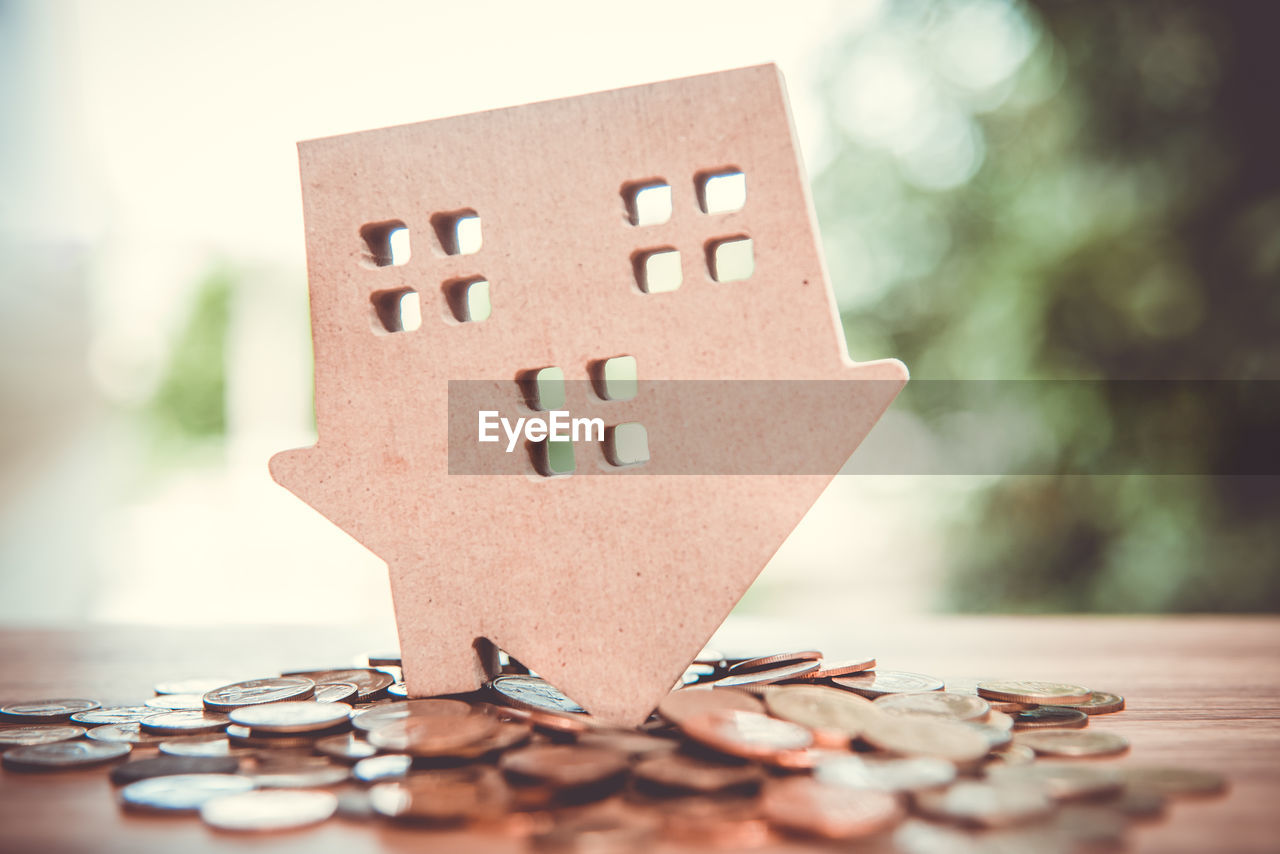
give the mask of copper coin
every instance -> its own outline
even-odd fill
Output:
[[[603,781],[622,774],[629,768],[627,755],[612,750],[572,745],[537,745],[504,754],[498,765],[505,772],[516,777],[539,781],[556,788],[573,788]]]
[[[999,701],[1055,705],[1087,702],[1093,693],[1090,689],[1073,684],[1022,680],[986,680],[978,684],[978,696]]]
[[[440,755],[457,759],[478,759],[504,751],[527,742],[532,734],[532,728],[528,723],[520,722],[500,721],[496,729],[489,735],[474,742]]]
[[[73,714],[99,708],[100,704],[91,700],[75,698],[59,698],[7,703],[0,706],[0,723],[55,723],[68,720]]]
[[[663,805],[664,834],[674,841],[703,850],[742,851],[760,847],[770,841],[771,834],[757,798],[729,798],[720,795],[713,797],[685,797]],[[647,847],[638,850],[652,850]]]
[[[323,731],[349,722],[352,707],[343,702],[285,701],[234,709],[230,714],[230,721],[242,726],[249,726],[254,734],[275,733],[302,733]]]
[[[1101,691],[1094,691],[1091,698],[1083,703],[1053,703],[1057,705],[1078,710],[1090,715],[1111,713],[1123,710],[1125,706],[1125,699],[1117,694]]]
[[[876,671],[834,678],[830,681],[835,686],[849,690],[871,699],[890,693],[910,693],[942,690],[944,685],[942,680],[928,675],[902,671],[878,670]]]
[[[200,806],[201,819],[210,826],[222,831],[243,832],[270,832],[305,827],[325,821],[334,814],[338,806],[338,797],[331,792],[313,791],[270,790],[245,792],[212,798]]]
[[[1031,821],[1049,815],[1054,807],[1048,796],[1035,787],[974,782],[960,782],[943,791],[919,793],[914,802],[920,811],[932,817],[985,827],[1003,827]]]
[[[61,741],[13,748],[3,753],[3,764],[6,769],[21,771],[43,771],[72,769],[114,761],[128,755],[132,748],[130,744],[78,741]]]
[[[853,839],[873,835],[900,822],[906,814],[897,797],[886,792],[867,789],[853,789],[826,785],[806,776],[771,780],[766,786],[762,800],[762,810],[771,824],[789,832],[835,840]]]
[[[391,720],[369,731],[366,738],[377,748],[417,756],[431,756],[444,755],[486,738],[498,730],[500,723],[496,718],[485,715],[475,714],[466,716],[418,716]]]
[[[141,731],[152,734],[176,735],[223,732],[231,720],[224,714],[199,711],[169,711],[152,714],[139,722]]]
[[[868,719],[881,716],[883,712],[870,701],[856,694],[827,686],[813,685],[784,685],[770,691],[765,699],[769,712],[775,716],[807,727],[818,733],[836,733],[844,742],[861,734]]]
[[[557,852],[615,852],[619,854],[626,852],[648,852],[656,849],[658,820],[637,810],[615,809],[597,809],[587,812],[557,818],[551,826],[538,829],[530,838],[531,848],[536,851]]]
[[[345,732],[348,728],[345,724],[329,729],[311,733],[290,734],[286,733],[258,733],[247,727],[231,724],[226,728],[226,736],[231,746],[241,748],[264,748],[270,750],[283,750],[310,749],[321,738]]]
[[[1084,712],[1066,707],[1046,705],[1018,712],[1012,715],[1014,729],[1057,728],[1084,728],[1088,723],[1088,717]]]
[[[85,727],[66,725],[53,726],[43,725],[0,725],[0,747],[30,746],[65,741],[81,737],[86,733]]]
[[[821,661],[822,655],[821,651],[809,650],[776,654],[744,660],[733,665],[728,671],[730,675],[738,675],[749,672],[773,669],[800,663]]]
[[[601,729],[581,735],[576,742],[580,745],[604,748],[627,754],[633,758],[651,756],[657,754],[666,754],[674,751],[680,747],[680,743],[676,740],[629,730],[619,730]]]
[[[249,680],[220,687],[203,694],[203,704],[207,710],[227,712],[245,706],[284,701],[308,699],[314,695],[315,682],[309,678],[295,677],[272,678]]]
[[[840,660],[822,659],[819,663],[819,668],[801,677],[805,680],[816,680],[848,675],[875,669],[877,663],[875,658],[853,658]]]
[[[1071,729],[1043,729],[1017,733],[1016,739],[1018,743],[1030,748],[1040,755],[1072,757],[1098,756],[1119,754],[1129,750],[1129,741],[1121,735],[1112,732]]]
[[[729,675],[709,684],[711,688],[718,690],[743,687],[768,685],[802,677],[817,670],[819,665],[816,659],[791,663],[765,669],[746,672],[735,672],[731,671]]]
[[[726,689],[693,688],[674,691],[661,701],[657,708],[658,713],[669,722],[678,725],[685,719],[715,711],[743,711],[760,713],[765,709],[762,701],[745,692]]]
[[[349,668],[300,671],[282,674],[289,677],[303,677],[311,679],[317,684],[342,682],[354,684],[358,687],[357,702],[365,702],[385,695],[386,689],[396,681],[393,677],[384,671],[372,668]],[[289,698],[293,699],[307,699],[305,698]]]
[[[156,714],[157,709],[143,705],[123,706],[105,707],[73,714],[70,719],[73,723],[96,725],[119,723],[139,722],[146,717]]]
[[[491,689],[503,702],[520,708],[569,714],[585,714],[586,710],[577,703],[566,696],[554,686],[539,677],[526,675],[503,675],[495,678],[491,684]]]
[[[375,812],[386,817],[403,820],[447,821],[497,815],[506,807],[507,787],[497,770],[487,766],[475,766],[467,768],[422,772],[399,782],[380,783],[370,790],[370,804]]]
[[[709,794],[736,789],[756,789],[764,779],[763,771],[757,766],[750,764],[727,765],[708,762],[681,754],[662,754],[644,759],[635,765],[632,772],[637,780],[666,789]]]
[[[813,735],[807,728],[791,722],[769,717],[760,713],[737,711],[717,711],[687,718],[680,725],[681,731],[691,739],[723,753],[750,759],[766,758],[785,751],[799,750],[809,747],[813,742]]]
[[[387,703],[353,714],[351,722],[356,729],[367,731],[389,721],[419,716],[450,716],[455,717],[471,715],[473,709],[469,704],[463,701],[448,699],[422,699]]]
[[[990,711],[990,707],[987,701],[979,697],[943,691],[933,691],[884,694],[876,698],[875,703],[878,708],[889,713],[925,715],[960,721],[980,721],[986,718]]]

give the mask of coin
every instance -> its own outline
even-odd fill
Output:
[[[762,701],[744,692],[727,689],[712,690],[708,688],[695,688],[673,691],[658,704],[657,712],[669,722],[679,725],[684,719],[714,711],[725,710],[745,711],[760,713],[764,708]]]
[[[142,731],[140,722],[128,722],[130,723],[109,724],[90,728],[86,733],[86,737],[95,741],[115,743],[124,743],[143,746],[154,745],[166,740],[168,736],[159,734],[153,734]]]
[[[1123,697],[1112,693],[1101,691],[1094,691],[1091,698],[1087,701],[1082,703],[1063,703],[1057,702],[1053,704],[1078,710],[1090,715],[1111,713],[1123,710],[1125,706],[1125,701]]]
[[[86,733],[84,727],[64,725],[59,726],[35,725],[0,725],[0,747],[27,746],[59,742],[78,738]]]
[[[158,710],[189,711],[201,711],[205,710],[202,694],[168,694],[154,697],[145,701],[145,705],[154,712]]]
[[[673,739],[627,730],[612,730],[604,729],[582,734],[577,740],[579,745],[605,748],[626,754],[634,758],[669,753],[679,748],[680,743]]]
[[[77,741],[61,741],[13,748],[3,753],[3,764],[6,769],[18,771],[43,771],[72,769],[114,761],[129,754],[132,748],[130,744]]]
[[[436,821],[450,821],[498,813],[504,808],[508,797],[505,782],[492,767],[474,766],[468,768],[423,772],[399,782],[380,783],[370,790],[370,804],[375,812],[385,817],[401,820]]]
[[[1016,741],[1034,750],[1037,754],[1054,756],[1075,757],[1111,755],[1126,752],[1129,748],[1129,740],[1118,734],[1105,731],[1091,731],[1075,729],[1043,729],[1017,733]]]
[[[523,722],[500,721],[497,728],[491,734],[469,744],[449,750],[437,755],[451,759],[480,759],[505,750],[528,741],[533,733],[529,723]]]
[[[720,795],[715,797],[686,797],[663,805],[664,833],[671,840],[702,850],[717,850],[740,851],[761,847],[770,841],[770,830],[755,798],[730,798]],[[629,850],[646,852],[653,849],[653,845],[643,845]]]
[[[160,682],[154,686],[154,692],[158,695],[189,694],[202,695],[217,688],[234,683],[234,679],[223,677],[196,677]]]
[[[992,764],[985,768],[986,779],[994,783],[1036,788],[1042,788],[1057,800],[1071,800],[1101,797],[1119,793],[1126,783],[1117,768],[1085,763],[1057,762],[1042,761],[1024,765]]]
[[[388,703],[353,714],[351,723],[356,729],[367,731],[388,721],[415,716],[466,716],[472,714],[472,708],[467,702],[449,699],[422,699]]]
[[[367,758],[357,761],[352,768],[352,775],[358,780],[365,783],[369,783],[404,778],[412,768],[412,757],[401,754],[385,754]]]
[[[1119,772],[1129,789],[1153,792],[1166,796],[1203,796],[1219,794],[1227,789],[1226,779],[1220,774],[1213,771],[1167,766],[1125,765],[1119,767]]]
[[[59,698],[7,703],[0,706],[0,723],[55,723],[68,720],[73,714],[98,708],[100,704],[91,700],[75,698]]]
[[[517,675],[503,675],[495,678],[491,684],[492,691],[497,694],[502,701],[520,708],[553,712],[565,714],[585,714],[586,710],[543,679],[535,676]]]
[[[831,660],[823,658],[819,663],[819,668],[800,677],[805,680],[816,680],[842,676],[875,669],[877,663],[875,658],[858,658]]]
[[[282,674],[286,677],[303,677],[311,679],[316,683],[328,683],[343,682],[355,684],[358,689],[358,702],[366,702],[385,695],[386,689],[396,681],[392,676],[383,671],[371,668],[337,669],[301,671]],[[306,699],[305,697],[289,698],[290,699]]]
[[[215,797],[250,791],[254,784],[249,778],[231,774],[203,774],[184,774],[143,779],[125,786],[120,792],[121,804],[127,809],[149,812],[195,812],[207,801]]]
[[[735,790],[753,791],[758,788],[764,777],[763,771],[756,765],[748,764],[728,765],[708,762],[678,753],[651,756],[642,760],[633,767],[632,772],[637,781],[664,789],[709,794]]]
[[[776,717],[794,722],[818,732],[837,733],[846,740],[861,735],[867,720],[884,714],[872,702],[856,694],[822,685],[783,685],[771,690],[764,699],[769,712]]]
[[[314,732],[331,728],[349,721],[352,708],[348,704],[337,702],[298,701],[284,701],[234,709],[230,714],[230,720],[236,724],[250,727],[255,734],[270,733],[293,733]]]
[[[835,840],[861,838],[880,832],[900,822],[904,816],[903,808],[896,796],[885,792],[868,789],[853,789],[827,785],[806,776],[770,780],[764,790],[761,807],[768,821],[775,826],[789,832]]]
[[[764,669],[742,672],[731,671],[729,675],[709,684],[713,689],[722,690],[726,688],[766,685],[802,677],[818,670],[819,663],[815,660],[806,660]]]
[[[628,756],[611,750],[573,745],[536,745],[507,753],[500,759],[499,768],[508,774],[520,778],[541,782],[556,788],[573,788],[598,783],[623,774],[628,768]]]
[[[336,702],[345,703],[353,703],[357,701],[360,690],[356,684],[348,682],[330,682],[328,683],[317,683],[314,696],[314,701],[328,703]]]
[[[1053,728],[1084,728],[1088,723],[1088,717],[1084,712],[1066,707],[1046,705],[1014,713],[1012,716],[1014,729]]]
[[[889,792],[915,792],[949,785],[956,777],[956,766],[945,760],[927,757],[899,759],[865,759],[853,754],[823,758],[814,768],[814,778],[823,784]]]
[[[205,733],[215,733],[224,731],[230,720],[225,714],[198,711],[170,711],[152,714],[139,722],[141,731],[154,734],[175,735]]]
[[[306,700],[314,695],[315,682],[311,678],[295,677],[281,677],[249,680],[220,687],[203,694],[203,705],[211,711],[228,711],[245,706],[292,700]]]
[[[722,710],[689,717],[680,723],[681,731],[688,737],[719,752],[750,759],[767,758],[780,752],[808,748],[813,742],[813,735],[807,728],[791,722],[769,717],[763,714],[752,712]]]
[[[191,757],[161,756],[157,757],[132,760],[115,766],[110,770],[109,779],[113,784],[124,785],[147,778],[185,774],[211,773],[222,774],[235,774],[239,765],[239,759],[227,756],[221,757]]]
[[[299,763],[293,766],[279,766],[259,771],[251,776],[256,787],[265,788],[295,789],[316,788],[334,785],[346,781],[352,772],[347,768],[330,764],[322,765],[315,765],[307,763]]]
[[[888,713],[926,715],[961,721],[980,721],[986,718],[991,709],[988,702],[982,698],[968,695],[933,690],[922,692],[897,693],[883,694],[875,699],[876,707]]]
[[[403,699],[408,697],[408,691],[406,682],[396,682],[387,688],[386,693],[388,697]]]
[[[989,750],[998,750],[1011,743],[1012,737],[1010,730],[988,724],[984,722],[962,721],[961,723],[979,733],[988,741]]]
[[[937,718],[903,715],[883,715],[874,719],[868,720],[861,737],[863,741],[879,749],[903,756],[933,757],[961,764],[974,762],[986,755],[991,747],[985,735],[960,722]]]
[[[377,753],[377,749],[363,738],[351,733],[347,733],[325,737],[316,741],[313,749],[319,753],[342,762],[352,763],[373,756]]]
[[[237,755],[245,752],[238,749],[233,750],[228,739],[224,736],[220,735],[216,737],[198,738],[184,738],[168,740],[159,743],[158,748],[160,753],[173,756],[198,757],[216,757]]]
[[[1085,687],[1064,683],[1017,680],[989,680],[978,683],[978,696],[999,701],[1044,704],[1057,704],[1086,703],[1090,698],[1093,692]]]
[[[76,713],[70,716],[70,721],[77,723],[95,725],[118,723],[139,722],[145,717],[156,714],[156,709],[143,705],[123,706],[105,707]]]
[[[1052,812],[1053,804],[1043,792],[1032,787],[975,782],[960,782],[943,791],[919,793],[914,801],[921,811],[932,817],[985,827],[1003,827],[1042,818]]]
[[[499,721],[490,715],[472,714],[467,716],[417,716],[388,721],[369,731],[367,737],[370,743],[380,749],[410,754],[416,756],[433,756],[448,753],[476,742],[494,733],[499,727]]]
[[[249,728],[234,724],[230,724],[225,731],[231,747],[248,748],[263,748],[271,750],[309,749],[321,738],[347,731],[345,725],[312,733],[289,734],[285,733],[257,733]]]
[[[993,761],[1009,765],[1027,765],[1036,761],[1036,753],[1030,748],[1019,744],[1015,744],[1011,742],[1000,748],[995,748],[992,753]]]
[[[833,678],[832,684],[872,699],[889,693],[910,693],[942,690],[944,686],[943,681],[935,677],[917,673],[887,670],[878,670],[873,672],[869,672]]]
[[[769,655],[740,661],[729,668],[728,672],[733,675],[762,670],[769,670],[800,663],[821,661],[822,655],[821,651],[809,650]]]
[[[200,808],[201,819],[210,826],[222,831],[247,832],[279,831],[314,825],[330,818],[338,808],[338,797],[332,792],[271,790],[267,791],[252,791],[221,796],[206,801]]]

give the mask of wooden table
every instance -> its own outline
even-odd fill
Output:
[[[1132,850],[1156,852],[1280,851],[1280,618],[1222,618],[991,618],[945,617],[877,624],[867,615],[854,614],[847,625],[824,628],[730,624],[728,635],[751,638],[765,650],[820,641],[833,658],[870,650],[885,668],[923,671],[943,677],[1038,678],[1078,682],[1127,696],[1127,712],[1093,719],[1091,726],[1121,732],[1133,742],[1132,751],[1119,762],[1177,764],[1217,769],[1230,776],[1231,792],[1210,800],[1174,803],[1167,818],[1138,828],[1132,835]],[[289,667],[332,666],[351,662],[357,653],[384,648],[388,630],[305,628],[148,629],[106,626],[68,630],[14,629],[0,631],[0,699],[84,696],[109,704],[138,702],[158,679],[223,674],[268,675]],[[432,850],[523,851],[524,842],[492,835],[429,832],[338,819],[311,830],[258,837],[226,836],[210,831],[195,818],[135,816],[119,811],[104,769],[44,774],[0,773],[0,851],[189,852],[245,850],[340,852]],[[795,842],[781,842],[763,851],[806,850]]]

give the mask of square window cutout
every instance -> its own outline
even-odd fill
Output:
[[[489,282],[481,278],[470,278],[446,283],[445,287],[446,299],[453,317],[460,322],[480,322],[488,319],[491,314],[490,289]]]
[[[421,307],[418,293],[408,289],[375,292],[371,297],[374,313],[374,330],[389,333],[417,331],[421,325]]]
[[[747,279],[753,274],[755,266],[754,262],[753,241],[748,237],[742,236],[717,241],[709,244],[707,253],[710,272],[713,279],[718,282],[729,282]]]
[[[679,251],[671,248],[665,248],[641,253],[635,256],[635,270],[638,286],[646,293],[661,293],[674,291],[682,285],[681,257]]]
[[[560,367],[553,366],[540,369],[523,372],[518,376],[518,381],[522,388],[528,406],[532,409],[545,411],[564,409],[566,395],[564,373]]]
[[[366,224],[360,228],[360,235],[364,242],[367,250],[364,258],[366,265],[375,267],[398,266],[406,264],[410,260],[411,250],[408,229],[402,221],[394,220],[383,222]]]
[[[646,428],[640,422],[626,422],[616,425],[606,433],[605,454],[611,464],[619,467],[641,465],[650,460]]]
[[[699,203],[704,213],[711,214],[722,214],[741,210],[745,205],[747,192],[745,174],[737,170],[726,170],[721,172],[703,173],[696,178]]]
[[[638,380],[637,363],[635,357],[627,355],[610,358],[594,363],[591,372],[597,394],[601,399],[612,401],[623,401],[633,399],[638,392]]]
[[[623,195],[626,202],[630,223],[634,226],[646,226],[667,223],[672,217],[672,198],[671,187],[663,181],[655,180],[626,185],[623,190]]]
[[[557,477],[569,475],[575,471],[576,465],[573,443],[569,441],[558,440],[554,441],[548,439],[535,444],[532,450],[536,467],[543,476],[550,477]]]
[[[431,223],[441,249],[448,255],[463,255],[474,254],[480,250],[483,242],[480,217],[474,210],[467,209],[456,211],[436,214],[431,217]]]

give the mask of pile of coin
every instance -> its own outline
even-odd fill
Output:
[[[409,701],[395,655],[367,656],[367,666],[291,672],[244,681],[188,679],[156,685],[156,696],[135,705],[106,707],[87,699],[55,699],[0,705],[0,746],[6,771],[33,773],[107,764],[122,809],[143,813],[194,814],[223,831],[279,831],[328,821],[385,821],[424,830],[456,828],[525,838],[536,851],[649,851],[660,841],[738,849],[768,845],[782,836],[826,841],[881,837],[904,853],[1009,849],[1055,851],[1120,842],[1131,823],[1161,816],[1170,798],[1220,794],[1227,783],[1212,771],[1086,761],[1126,753],[1127,739],[1090,721],[1124,709],[1123,697],[1081,686],[1041,681],[951,679],[877,668],[875,659],[826,660],[813,650],[734,660],[708,650],[698,657],[644,725],[626,730],[604,725],[551,685],[510,658],[481,692]]]

